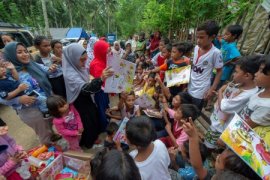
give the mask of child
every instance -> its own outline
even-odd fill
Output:
[[[192,58],[192,54],[194,46],[191,42],[184,42],[184,44],[186,48],[184,55],[186,57],[191,59]]]
[[[143,63],[141,62],[139,62],[136,67],[136,75],[135,75],[133,83],[134,89],[135,92],[141,90],[142,86],[142,85],[144,82],[144,76]]]
[[[219,86],[220,87],[227,81],[229,80],[233,71],[234,67],[233,63],[238,59],[241,55],[237,47],[236,41],[238,40],[241,35],[243,31],[243,30],[242,26],[238,25],[231,25],[225,30],[224,39],[221,40],[221,50],[223,58],[223,63],[224,63],[222,71],[222,74]]]
[[[12,34],[4,33],[2,33],[1,36],[2,41],[4,44],[5,45],[10,42],[15,41],[15,40]]]
[[[180,150],[177,148],[172,147],[168,149],[171,161],[171,167],[179,173],[184,180],[189,180],[194,179],[194,178],[196,174],[194,169],[191,165],[190,163],[189,146],[189,141],[185,141],[182,147]],[[202,161],[205,167],[209,166],[208,165],[206,159],[208,155],[208,150],[206,146],[202,143],[200,141],[199,145],[199,149],[201,156]]]
[[[146,79],[146,83],[144,83],[142,90],[136,93],[136,95],[140,96],[144,94],[146,94],[150,97],[152,97],[154,95],[155,89],[156,79],[155,81],[156,73],[150,73],[148,76],[147,81]]]
[[[39,54],[36,55],[35,58],[34,58],[37,63],[45,66],[45,70],[47,67],[47,69],[54,64],[56,68],[54,71],[49,72],[49,80],[52,86],[52,89],[54,93],[63,97],[66,97],[66,93],[65,86],[62,69],[61,64],[61,58],[54,56],[50,53],[51,51],[51,47],[50,42],[48,38],[44,36],[37,36],[34,40],[34,44],[37,49],[39,50]]]
[[[165,128],[169,136],[161,138],[160,139],[168,148],[171,147],[182,148],[183,144],[188,138],[187,134],[183,131],[182,124],[183,124],[182,121],[186,121],[189,119],[188,118],[192,117],[193,120],[197,119],[200,114],[199,111],[195,105],[189,104],[182,104],[178,110],[176,111],[169,109],[168,112],[169,116],[174,119],[173,126],[171,124],[165,116],[165,120],[166,124]]]
[[[210,118],[211,122],[211,125],[207,132],[205,140],[205,145],[209,148],[213,149],[218,148],[217,143],[218,139],[221,134],[225,129],[230,122],[234,115],[234,112],[239,113],[246,104],[251,96],[257,93],[259,89],[255,84],[254,80],[255,74],[258,70],[260,65],[258,60],[258,56],[245,56],[247,57],[242,57],[240,61],[236,65],[235,71],[233,75],[233,83],[229,83],[228,85],[224,85],[218,92],[218,99],[214,106],[214,110]]]
[[[82,135],[83,129],[81,119],[79,114],[73,105],[69,105],[64,99],[63,97],[56,95],[54,95],[47,98],[47,104],[50,114],[54,116],[53,123],[59,134],[63,136],[69,143],[69,149],[72,150],[81,151],[81,149],[79,145],[80,136]]]
[[[63,46],[61,42],[57,40],[52,40],[51,43],[51,48],[54,56],[57,57],[57,58],[56,58],[59,63],[61,63],[62,59],[63,50]],[[57,59],[58,58],[61,58],[59,59]]]
[[[163,64],[159,63],[157,64],[161,64],[158,66],[160,66],[169,61],[170,56],[171,58],[171,54],[172,46],[169,44],[167,44],[162,50],[161,52],[162,56],[164,59]],[[161,70],[159,72],[160,77],[163,83],[165,76],[165,71]]]
[[[122,120],[126,117],[130,119],[137,116],[140,116],[140,110],[139,106],[134,104],[135,100],[135,94],[132,90],[130,93],[122,92],[120,95],[120,100],[117,107],[114,107],[107,110],[107,115],[113,118]],[[120,117],[116,116],[116,117],[111,116],[113,111],[120,111],[121,115]]]
[[[189,150],[190,162],[194,169],[197,175],[197,179],[205,179],[210,180],[214,174],[215,173],[209,170],[204,167],[203,168],[203,164],[201,156],[199,149],[199,137],[192,120],[190,117],[189,122],[182,121],[183,123],[183,128],[189,137]],[[227,149],[217,156],[215,163],[215,169],[217,174],[221,171],[226,170],[230,170],[234,172],[242,175],[248,178],[253,179],[260,179],[256,173],[239,157],[232,151],[229,149]]]
[[[128,150],[128,146],[122,143],[118,142],[114,142],[113,139],[113,138],[119,127],[118,126],[115,122],[110,122],[108,125],[106,130],[107,134],[106,138],[104,142],[104,147],[107,148],[108,148],[108,150],[116,149],[120,151],[124,150]]]
[[[103,150],[103,151],[97,153],[95,157],[91,160],[90,164],[91,168],[91,175],[93,180],[141,180],[141,177],[138,169],[132,158],[129,154],[120,151],[114,150],[108,152]]]
[[[3,147],[3,145],[7,145],[7,148],[5,152],[0,152],[0,174],[5,176],[8,180],[18,179],[18,180],[22,179],[18,173],[16,172],[16,168],[20,166],[20,162],[25,158],[28,156],[21,146],[17,145],[14,139],[8,136],[8,127],[4,121],[0,118],[0,143]]]
[[[186,66],[190,64],[190,62],[189,58],[185,57],[184,55],[186,51],[186,46],[182,43],[175,43],[177,44],[173,44],[171,54],[171,60],[169,60],[165,63],[159,67],[158,67],[153,70],[150,71],[153,72],[159,72],[161,69],[161,71],[165,71],[169,70]],[[178,93],[182,91],[184,88],[183,84],[181,87],[177,86],[171,87],[169,88],[172,95],[174,96]]]
[[[129,153],[134,159],[136,164],[139,169],[141,176],[143,180],[170,180],[171,178],[168,169],[169,163],[170,165],[170,160],[168,152],[164,144],[159,140],[153,140],[155,133],[154,128],[151,122],[148,117],[144,116],[140,116],[132,119],[133,120],[128,121],[126,128],[126,135],[128,143],[135,146],[137,149]]]
[[[255,75],[255,82],[257,86],[262,88],[258,93],[250,97],[249,101],[240,113],[240,116],[248,123],[251,128],[253,128],[257,127],[261,129],[259,133],[260,136],[265,139],[267,144],[270,145],[270,141],[269,132],[268,134],[266,130],[264,133],[262,129],[269,129],[270,123],[270,83],[269,85],[270,79],[270,56],[268,55],[263,57],[261,60],[262,61],[260,67],[258,71]]]
[[[155,66],[159,66],[158,67],[164,64],[164,63],[166,59],[163,55],[162,52],[162,51],[166,45],[170,43],[169,39],[165,38],[162,38],[159,43],[159,52],[153,57],[151,61],[153,62],[151,63]]]
[[[4,99],[9,100],[21,95],[36,96],[36,103],[43,114],[45,118],[49,117],[47,105],[46,107],[46,96],[41,91],[40,93],[40,88],[29,88],[33,86],[29,85],[37,83],[33,79],[33,82],[25,81],[21,81],[24,83],[19,83],[19,76],[14,66],[11,62],[5,62],[7,63],[3,63],[4,67],[0,67],[0,98]],[[11,76],[5,72],[9,70],[11,74]]]
[[[188,92],[183,93],[191,98],[191,103],[196,105],[201,111],[203,107],[204,101],[213,96],[213,93],[216,89],[221,77],[223,64],[221,51],[212,45],[212,41],[216,36],[218,34],[219,28],[218,24],[214,21],[207,21],[197,28],[197,41],[198,45],[195,47],[194,51],[193,66],[191,71],[191,75],[190,82],[188,85]],[[210,88],[211,80],[211,75],[214,68],[216,69],[217,73],[213,84]]]

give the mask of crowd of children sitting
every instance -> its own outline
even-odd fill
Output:
[[[236,112],[270,147],[270,56],[256,55],[242,57],[236,46],[236,42],[239,38],[243,30],[241,26],[237,25],[228,26],[222,39],[216,39],[221,46],[219,50],[213,43],[219,32],[219,25],[214,21],[205,21],[196,31],[197,44],[195,48],[191,42],[171,42],[165,38],[160,38],[158,52],[153,58],[143,51],[142,47],[147,47],[140,42],[139,54],[136,58],[136,51],[132,51],[132,42],[127,42],[125,51],[121,49],[118,42],[114,43],[112,52],[129,61],[136,63],[136,73],[133,84],[133,90],[129,92],[123,92],[119,94],[119,101],[115,107],[108,108],[105,113],[110,122],[106,129],[107,136],[104,141],[104,149],[96,154],[91,163],[91,177],[96,180],[107,179],[139,180],[200,179],[261,179],[258,175],[235,153],[221,140],[220,136],[226,128]],[[47,109],[54,118],[53,123],[57,130],[69,144],[69,149],[81,151],[79,140],[85,128],[81,120],[80,115],[73,104],[69,104],[61,95],[66,90],[59,88],[59,84],[63,83],[63,76],[60,63],[56,63],[57,67],[51,67],[52,63],[46,59],[52,57],[46,49],[48,44],[46,39],[38,39],[34,42],[41,52],[39,59],[40,63],[49,62],[45,65],[49,74],[49,79],[58,95],[54,95],[47,98]],[[13,176],[14,170],[25,155],[24,151],[6,136],[5,123],[0,123],[0,140],[7,141],[8,151],[12,156],[2,155],[0,146],[0,173],[9,178]],[[166,84],[165,71],[187,66],[192,65],[189,83],[178,85],[168,88]],[[211,125],[204,136],[199,133],[195,122],[200,117],[203,107],[211,101],[215,101],[212,113],[210,117]],[[12,89],[6,90],[1,94],[1,98],[13,98],[26,89],[22,84],[17,83]],[[125,142],[113,139],[124,118],[129,118],[125,128]],[[154,103],[152,107],[140,107],[135,100],[142,96],[150,97]],[[0,83],[8,82],[5,73],[5,69],[0,67]],[[14,66],[8,63],[4,66],[14,72]],[[16,73],[12,73],[12,81],[16,82]],[[53,60],[59,62],[57,56],[53,56]]]

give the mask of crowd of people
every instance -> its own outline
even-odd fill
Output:
[[[96,153],[95,157],[91,162],[91,177],[96,180],[107,179],[143,180],[196,179],[260,179],[258,175],[236,154],[219,138],[236,113],[270,146],[270,56],[262,55],[241,56],[237,46],[237,41],[241,36],[243,29],[240,25],[231,25],[227,27],[223,36],[219,36],[219,26],[216,21],[208,20],[198,27],[196,31],[196,46],[191,42],[172,42],[157,31],[146,40],[144,32],[134,36],[125,42],[114,42],[112,47],[103,39],[91,37],[87,43],[72,43],[63,49],[60,41],[52,40],[40,35],[34,39],[34,45],[40,52],[32,57],[23,43],[12,41],[5,41],[5,47],[3,51],[4,59],[0,65],[0,103],[10,106],[15,110],[22,121],[34,130],[39,138],[41,144],[51,145],[53,140],[63,138],[68,144],[68,149],[78,151],[91,148],[96,144],[103,144],[104,149]],[[106,80],[114,74],[113,69],[107,66],[107,53],[112,53],[116,56],[136,64],[136,70],[132,92],[123,92],[119,94],[119,100],[114,108],[110,106],[110,96],[117,96],[103,92]],[[0,145],[0,173],[9,179],[19,178],[15,170],[26,155],[25,151],[7,134],[7,124],[1,119],[0,124],[0,143],[6,146],[9,155],[3,153]],[[165,71],[191,65],[190,80],[188,84],[176,85],[168,88],[166,84]],[[194,121],[198,119],[203,108],[214,102],[210,118],[211,124],[204,138],[199,133]],[[113,139],[124,118],[129,118],[125,130],[126,143]],[[152,98],[155,105],[151,108],[143,108],[136,104],[136,99],[145,94]],[[98,138],[101,132],[106,132],[107,136],[103,142]],[[53,131],[52,124],[58,132]]]

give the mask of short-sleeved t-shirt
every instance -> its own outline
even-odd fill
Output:
[[[214,106],[214,110],[211,116],[210,115],[211,125],[212,129],[214,129],[220,133],[222,133],[226,127],[227,127],[234,115],[234,112],[239,113],[246,104],[251,96],[257,93],[258,91],[258,87],[246,90],[239,89],[236,85],[232,84],[229,84],[223,93],[223,99],[221,100],[220,107],[219,107],[217,101]]]
[[[241,56],[241,55],[237,47],[237,46],[236,42],[233,42],[229,43],[224,40],[222,40],[221,43],[222,44],[221,49],[223,60],[224,64],[225,63],[231,60]],[[225,65],[223,68],[223,70],[221,80],[229,80],[232,72],[233,70],[233,66],[231,65]]]
[[[44,58],[39,55],[36,55],[35,60],[36,58],[36,62],[39,64],[42,64],[48,68],[53,64],[52,59],[55,55],[51,54],[48,57]],[[61,76],[63,74],[61,65],[57,65],[57,67],[55,71],[53,72],[49,72],[48,74],[50,79],[51,78],[55,78]]]
[[[265,90],[263,89],[258,93],[250,97],[250,99],[246,106],[244,107],[240,113],[240,117],[245,120],[247,120],[248,118],[252,119],[250,120],[261,126],[270,126],[270,98],[263,98],[259,97],[259,94]]]
[[[175,62],[172,61],[174,60],[169,60],[168,62],[163,64],[163,65],[160,66],[160,70],[164,71],[173,69],[182,67],[186,66],[190,64],[190,59],[186,57],[184,57],[180,59]]]
[[[199,46],[196,46],[194,50],[193,66],[192,66],[190,83],[188,85],[188,93],[193,97],[199,99],[203,99],[204,95],[206,92],[210,87],[211,83],[211,79],[212,73],[214,68],[219,69],[223,67],[223,64],[222,55],[221,51],[214,46],[212,44],[212,48],[205,54],[201,56],[199,56]]]
[[[160,140],[156,140],[152,143],[154,143],[154,147],[152,152],[146,160],[141,162],[135,162],[139,170],[142,180],[171,180],[171,178],[169,172],[168,167],[170,164],[170,159],[167,148],[166,147]],[[138,152],[137,150],[133,150],[130,154],[133,159],[137,156]]]
[[[6,99],[4,98],[8,97],[8,93],[12,92],[13,91],[18,88],[19,84],[20,85],[19,81],[17,81],[10,76],[8,75],[7,74],[6,78],[2,79],[0,79],[0,98]]]

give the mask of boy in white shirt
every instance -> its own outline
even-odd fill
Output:
[[[211,125],[207,132],[204,144],[209,148],[212,149],[218,148],[218,144],[219,140],[218,140],[221,134],[229,124],[234,115],[234,112],[239,113],[246,104],[251,96],[257,93],[259,89],[255,84],[254,80],[255,74],[258,70],[260,66],[260,63],[257,56],[247,56],[243,57],[237,62],[233,76],[233,82],[229,83],[228,85],[224,85],[218,92],[218,98],[214,106],[214,110],[210,118],[211,122]]]
[[[254,79],[257,86],[263,88],[258,93],[250,97],[249,101],[240,113],[240,115],[248,124],[252,129],[253,127],[255,131],[259,136],[264,139],[265,143],[269,145],[270,147],[270,132],[269,134],[270,128],[270,55],[268,55],[261,58],[261,63],[260,67],[258,71],[255,75],[255,79]]]
[[[223,64],[222,55],[221,51],[214,46],[212,42],[217,35],[219,30],[218,24],[214,21],[207,21],[197,28],[196,39],[197,37],[197,45],[194,50],[193,66],[192,66],[190,83],[188,85],[188,92],[182,95],[190,97],[190,103],[196,105],[201,111],[204,103],[204,100],[208,100],[213,94],[216,89],[221,77]],[[211,78],[213,69],[216,69],[216,74],[215,79],[211,87]]]
[[[133,150],[130,154],[133,158],[140,172],[142,180],[169,180],[171,179],[168,168],[170,161],[169,155],[165,145],[159,140],[152,141],[155,135],[155,131],[153,126],[149,118],[145,116],[140,116],[132,119],[127,123],[126,130],[126,135],[128,143],[135,146],[137,150]]]

